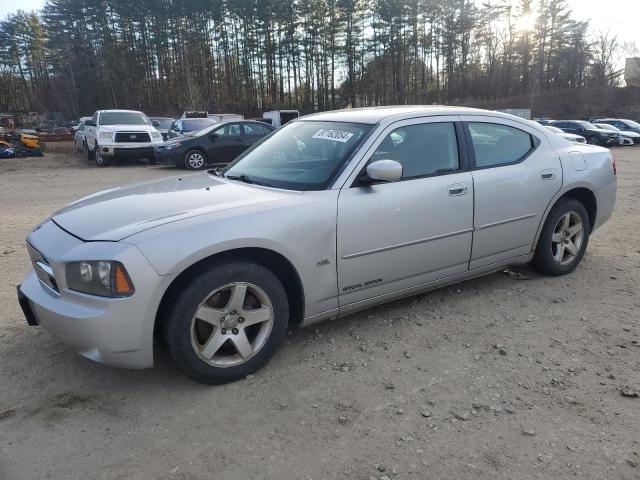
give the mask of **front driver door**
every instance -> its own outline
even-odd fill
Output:
[[[397,122],[386,128],[368,151],[366,157],[368,162],[385,159],[397,160],[403,167],[403,177],[399,182],[370,185],[347,184],[341,190],[338,202],[337,239],[338,283],[341,309],[366,300],[428,283],[441,278],[465,272],[468,267],[471,249],[473,216],[473,182],[468,168],[462,129],[457,117],[443,116]]]
[[[214,134],[210,137],[212,141],[208,155],[208,159],[209,163],[227,163],[233,160],[245,149],[243,139],[241,125],[237,122],[232,123],[226,123],[215,129],[210,133]]]

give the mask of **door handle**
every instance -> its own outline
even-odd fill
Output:
[[[467,193],[467,188],[466,184],[459,183],[461,184],[454,184],[449,186],[448,188],[449,196],[458,196],[463,195]]]
[[[547,169],[540,172],[540,177],[541,175],[542,180],[551,180],[555,178],[556,172],[555,174],[555,169]]]

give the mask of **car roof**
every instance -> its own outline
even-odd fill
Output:
[[[333,121],[373,124],[379,123],[383,120],[391,118],[395,119],[410,118],[416,116],[461,115],[486,115],[495,116],[508,119],[514,119],[512,115],[499,112],[472,108],[434,105],[429,106],[423,105],[367,107],[324,112],[307,115],[300,118],[301,121],[310,120]]]
[[[108,109],[104,110],[99,110],[100,113],[105,113],[120,112],[139,113],[144,114],[143,112],[139,111],[123,109]]]

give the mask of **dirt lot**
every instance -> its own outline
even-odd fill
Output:
[[[640,148],[617,149],[619,194],[615,217],[592,237],[586,257],[575,273],[562,278],[543,278],[526,268],[518,269],[529,279],[518,279],[499,273],[366,311],[348,318],[290,334],[287,344],[267,367],[250,379],[220,387],[198,385],[183,377],[160,350],[155,369],[143,371],[118,370],[89,362],[50,338],[46,332],[26,326],[15,298],[15,287],[30,267],[22,240],[32,227],[55,209],[88,192],[128,182],[180,173],[171,168],[132,164],[100,170],[84,165],[78,157],[57,153],[40,159],[0,160],[0,270],[4,277],[0,285],[0,479],[20,480],[59,479],[365,479],[481,479],[640,478],[640,399],[622,396],[621,389],[640,390],[640,211]]]

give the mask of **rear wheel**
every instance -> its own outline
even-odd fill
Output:
[[[574,270],[581,260],[586,250],[591,229],[589,216],[584,205],[577,200],[570,198],[560,200],[551,210],[541,233],[533,260],[531,264],[536,270],[544,274],[555,276],[567,274]]]
[[[162,321],[163,338],[178,366],[188,377],[200,382],[214,384],[234,381],[258,370],[272,357],[286,334],[289,313],[286,293],[279,279],[264,266],[246,260],[236,260],[219,263],[196,274],[176,293]]]
[[[190,170],[199,170],[205,167],[206,163],[205,155],[202,151],[198,150],[190,150],[185,154],[184,161],[185,167]]]

